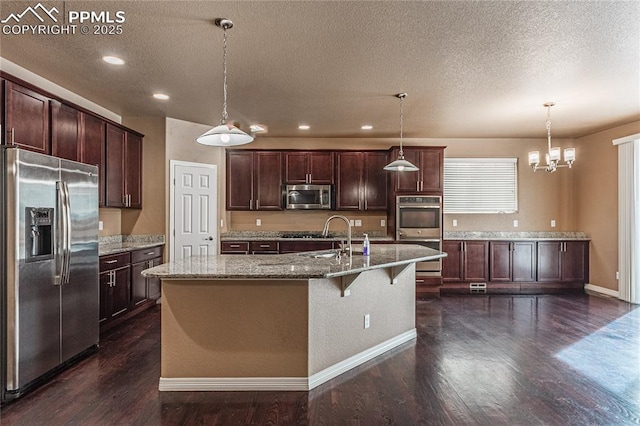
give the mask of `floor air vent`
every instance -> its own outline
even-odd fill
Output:
[[[470,293],[486,293],[486,283],[471,283],[469,284],[470,288]]]

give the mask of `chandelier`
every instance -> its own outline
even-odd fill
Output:
[[[408,95],[405,93],[400,93],[394,96],[400,99],[400,143],[398,159],[394,160],[383,168],[384,170],[391,171],[417,171],[420,169],[404,158],[403,147],[402,148],[403,137],[403,99]]]
[[[561,149],[558,147],[551,147],[551,120],[550,115],[551,107],[556,104],[553,102],[548,102],[543,105],[547,108],[547,115],[546,124],[547,134],[548,150],[546,154],[546,166],[540,166],[540,151],[532,151],[528,153],[529,163],[534,172],[538,170],[544,170],[549,173],[553,173],[559,168],[566,167],[571,168],[575,160],[575,148],[572,147],[564,149],[564,162],[567,164],[559,164],[561,157]]]
[[[244,132],[231,124],[226,123],[228,119],[227,106],[227,30],[233,27],[232,21],[225,18],[219,18],[215,20],[215,25],[224,30],[223,45],[223,103],[222,118],[220,124],[195,139],[199,144],[214,146],[233,146],[246,144],[253,141],[253,137]]]

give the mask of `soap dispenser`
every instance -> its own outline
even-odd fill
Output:
[[[369,256],[370,254],[370,242],[367,234],[366,233],[362,235],[364,235],[363,248],[363,255],[365,256]]]

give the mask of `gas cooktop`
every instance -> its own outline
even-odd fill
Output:
[[[280,236],[283,238],[301,239],[322,238],[333,238],[333,234],[329,234],[325,237],[320,233],[298,232],[292,232],[288,233],[284,233]]]

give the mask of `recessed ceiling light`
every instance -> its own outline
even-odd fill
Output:
[[[103,56],[102,60],[103,59],[106,62],[110,64],[117,65],[121,65],[125,64],[125,61],[122,59],[118,57],[112,56]]]
[[[155,99],[162,100],[167,100],[171,98],[168,95],[160,93],[154,93],[153,96]]]
[[[371,125],[365,125],[361,126],[361,129],[364,130],[369,130],[373,129],[373,126]]]
[[[267,133],[268,131],[268,129],[266,125],[262,124],[253,124],[251,125],[250,126],[250,131],[253,133]]]
[[[310,128],[310,126],[308,125],[300,125],[297,127],[301,130],[309,130]]]

